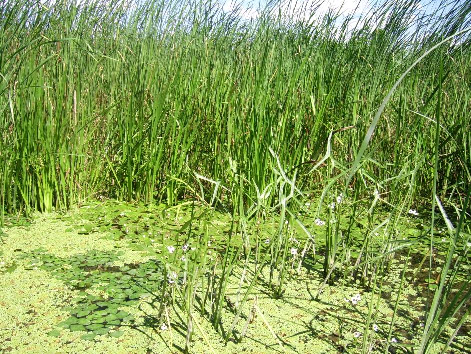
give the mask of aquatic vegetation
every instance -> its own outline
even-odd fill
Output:
[[[4,1],[0,10],[0,304],[12,309],[0,314],[0,350],[85,352],[91,348],[106,352],[111,344],[128,353],[133,340],[138,349],[239,352],[253,345],[255,352],[271,350],[362,352],[414,351],[420,353],[460,350],[469,345],[471,292],[469,285],[471,165],[470,61],[471,5],[462,1],[443,1],[431,12],[414,1],[380,1],[360,15],[330,12],[318,17],[315,3],[300,2],[307,17],[297,17],[288,9],[297,2],[269,1],[259,9],[256,17],[244,15],[242,3],[224,7],[214,1],[158,0],[25,1]]]

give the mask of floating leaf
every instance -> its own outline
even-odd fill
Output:
[[[127,312],[123,311],[119,311],[116,315],[117,318],[122,319],[123,319],[129,315]]]
[[[18,265],[15,263],[13,263],[13,264],[6,268],[6,272],[11,273],[15,271],[17,269]]]
[[[80,337],[84,340],[94,340],[94,338],[95,338],[97,334],[93,333],[88,333],[83,335]]]
[[[78,324],[82,325],[86,325],[84,326],[91,324],[91,321],[89,319],[85,318],[81,318],[80,320],[79,318]]]
[[[60,335],[60,331],[56,329],[57,330],[52,330],[49,332],[47,334],[52,337],[59,337]]]
[[[94,324],[88,325],[87,324],[86,329],[91,331],[95,331],[104,327],[104,326],[105,325],[96,323]]]
[[[73,324],[68,328],[72,331],[85,331],[86,329],[84,325],[77,324]]]
[[[102,335],[107,334],[110,330],[110,328],[104,327],[96,330],[94,330],[94,333],[98,335]]]
[[[117,338],[123,335],[125,333],[122,331],[113,331],[115,332],[111,332],[110,335],[112,337]]]

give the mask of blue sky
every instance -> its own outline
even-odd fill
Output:
[[[294,2],[298,8],[302,5],[307,7],[316,6],[318,7],[316,13],[322,14],[326,13],[329,9],[340,10],[346,14],[350,14],[355,13],[355,15],[359,16],[365,12],[374,4],[383,1],[369,0],[327,0],[323,1],[315,0],[292,0],[291,5],[287,5],[290,1],[284,1],[285,4],[283,8],[285,13],[287,14],[294,11]],[[241,14],[244,18],[248,19],[256,17],[258,14],[258,9],[262,8],[267,4],[268,0],[219,0],[225,10],[229,11],[239,5],[241,8]],[[423,0],[419,2],[419,9],[425,13],[429,14],[435,12],[442,2],[439,0]]]

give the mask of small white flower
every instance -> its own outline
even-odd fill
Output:
[[[297,255],[298,251],[296,248],[291,248],[291,254],[294,255],[292,256]]]
[[[409,209],[408,213],[415,216],[418,216],[419,214],[416,209]]]
[[[186,261],[186,257],[184,256],[182,256],[181,259],[181,261],[184,261],[182,262]]]
[[[310,202],[306,202],[305,205],[307,207],[308,207],[312,204]]]
[[[380,198],[380,194],[378,190],[376,189],[375,189],[373,194],[375,199],[379,199]]]
[[[208,241],[207,245],[210,246],[211,246],[211,241]]]
[[[330,207],[330,209],[334,210],[336,206],[336,203],[334,202],[332,202],[329,207]]]
[[[317,226],[321,226],[325,225],[325,221],[322,220],[318,218],[315,219],[315,223]]]
[[[391,343],[397,343],[397,339],[394,337],[392,338],[391,339]]]
[[[266,239],[264,242],[265,244],[269,244],[270,243],[270,239]]]
[[[337,204],[341,204],[343,201],[343,193],[341,193],[338,197],[337,195],[337,199],[336,197]]]
[[[184,244],[182,247],[182,249],[184,252],[188,251],[189,247],[189,245],[188,244]]]
[[[124,214],[126,213],[122,212],[118,215],[122,217],[126,215]]]
[[[471,242],[467,242],[466,246],[467,248],[471,248]]]
[[[288,220],[285,220],[285,224],[288,225],[289,221],[288,223]]]
[[[173,246],[167,246],[167,249],[169,253],[173,253],[175,251],[175,247]]]
[[[359,302],[361,301],[361,297],[360,294],[357,294],[353,296],[350,300],[353,305],[355,305]]]
[[[353,334],[355,338],[359,338],[361,335],[361,333],[357,331],[353,333]]]
[[[373,329],[376,333],[377,332],[379,328],[377,324],[373,324]]]
[[[168,282],[171,284],[175,283],[175,279],[176,280],[178,276],[176,272],[170,272],[168,276]]]
[[[163,331],[165,331],[169,328],[168,327],[165,323],[163,323],[160,328],[162,332]]]
[[[0,267],[4,266],[5,264],[5,262],[3,261],[0,262]]]

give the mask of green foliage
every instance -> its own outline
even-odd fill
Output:
[[[247,182],[243,192],[252,200],[276,179],[273,171],[274,161],[268,149],[273,149],[287,168],[299,168],[298,183],[309,188],[323,185],[322,175],[310,173],[309,167],[321,156],[330,131],[338,132],[332,142],[332,151],[339,164],[349,167],[354,159],[353,172],[360,170],[381,184],[385,193],[396,189],[403,183],[391,176],[408,176],[415,199],[430,191],[427,187],[434,179],[429,164],[435,133],[434,117],[440,92],[439,112],[446,112],[446,119],[441,119],[438,186],[440,194],[459,204],[466,183],[470,182],[469,105],[470,87],[467,82],[470,61],[466,38],[460,37],[462,45],[440,47],[414,68],[397,88],[376,127],[373,139],[358,149],[375,111],[398,77],[427,49],[438,42],[444,27],[457,30],[469,23],[466,16],[448,17],[446,25],[433,16],[421,18],[422,24],[412,31],[406,26],[414,12],[414,5],[398,2],[387,3],[366,15],[360,25],[350,31],[349,18],[328,17],[309,23],[267,16],[248,22],[215,6],[183,2],[145,1],[133,7],[126,1],[107,2],[106,11],[100,1],[81,2],[63,1],[53,6],[8,0],[2,8],[0,118],[0,182],[2,211],[62,208],[95,194],[147,202],[162,200],[170,204],[195,192],[199,187],[193,172],[220,182],[233,193],[238,180],[235,175],[242,172]],[[381,29],[374,29],[373,19],[380,15]],[[440,77],[435,64],[442,61],[444,75]],[[233,204],[240,199],[233,195],[224,202]],[[336,28],[335,24],[343,20],[345,25]]]
[[[97,335],[103,335],[120,326],[124,323],[132,324],[134,317],[127,312],[119,309],[122,307],[136,305],[141,295],[158,290],[163,280],[163,270],[160,261],[152,260],[139,264],[126,264],[122,267],[114,266],[113,263],[119,254],[99,252],[95,251],[65,259],[37,250],[26,257],[30,257],[33,264],[41,264],[40,268],[49,271],[54,276],[60,279],[73,289],[80,291],[73,307],[67,309],[72,316],[57,325],[72,331],[83,331],[92,332],[84,335],[83,339],[92,339]],[[93,295],[86,289],[91,289],[95,291],[99,291],[104,295]],[[123,332],[115,331],[109,334],[114,337],[119,337]],[[59,336],[58,330],[52,330],[48,335]]]
[[[176,251],[163,266],[154,263],[119,269],[111,267],[112,255],[94,253],[66,261],[73,265],[69,272],[58,272],[65,260],[37,253],[46,268],[79,290],[99,286],[113,301],[84,293],[63,326],[73,331],[89,330],[84,339],[109,332],[130,316],[117,308],[140,297],[139,289],[129,283],[129,277],[151,282],[161,294],[159,319],[177,296],[182,299],[180,307],[187,314],[187,351],[191,340],[196,287],[206,268],[213,270],[200,310],[203,316],[209,311],[213,327],[219,329],[228,278],[240,261],[245,275],[254,260],[257,266],[244,290],[240,284],[233,322],[223,339],[228,340],[262,268],[269,266],[269,281],[274,297],[281,297],[290,273],[311,261],[314,269],[322,268],[324,280],[315,299],[328,283],[350,278],[381,292],[393,257],[407,250],[406,260],[412,260],[411,248],[424,241],[400,236],[401,216],[412,206],[431,215],[431,225],[419,237],[428,238],[428,275],[424,280],[428,290],[427,318],[419,351],[427,352],[439,339],[445,327],[462,310],[468,315],[470,294],[459,281],[467,267],[468,203],[471,180],[471,115],[470,4],[462,1],[443,2],[440,11],[428,15],[418,12],[415,1],[381,1],[356,23],[354,17],[328,13],[322,19],[298,20],[282,16],[278,2],[270,2],[257,19],[245,21],[236,10],[228,13],[210,2],[147,0],[137,2],[122,0],[60,1],[53,3],[5,0],[0,12],[0,179],[1,224],[13,218],[4,214],[63,209],[93,197],[161,204],[150,212],[144,208],[128,212],[121,204],[70,227],[82,236],[105,230],[113,240],[126,240],[135,250],[152,251],[151,242],[158,242],[163,251],[195,239],[196,253],[186,262],[178,262]],[[436,245],[435,207],[439,207],[448,227],[456,217],[460,226],[451,237],[445,259]],[[231,224],[227,239],[219,240],[217,260],[207,257],[209,237],[218,228],[207,217],[223,216],[222,225]],[[151,213],[177,220],[182,209],[187,220],[168,231],[177,236],[172,245]],[[253,220],[273,220],[268,244],[262,243],[262,231],[253,232]],[[311,222],[302,221],[306,201],[318,201],[317,211],[310,210]],[[305,236],[303,247],[293,247],[294,227]],[[186,285],[180,289],[172,277],[182,267]],[[432,265],[438,259],[443,268],[437,283]],[[408,274],[404,265],[398,297]],[[327,222],[320,239],[315,227]],[[194,200],[209,207],[197,211]],[[14,273],[16,264],[9,264],[5,271]],[[375,307],[369,306],[368,326]],[[210,310],[204,305],[211,298]]]

